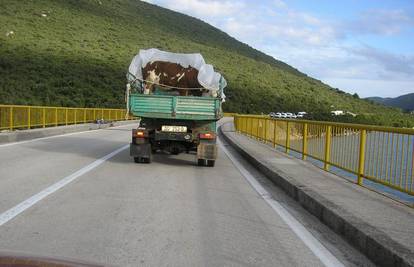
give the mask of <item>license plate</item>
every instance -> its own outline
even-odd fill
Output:
[[[185,126],[162,126],[161,130],[164,132],[187,132],[187,127]]]

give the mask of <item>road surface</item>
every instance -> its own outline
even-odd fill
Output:
[[[297,205],[245,162],[224,142],[220,143],[219,156],[214,168],[195,166],[195,154],[182,154],[175,156],[159,153],[155,155],[152,164],[137,164],[130,158],[128,148],[132,125],[67,135],[0,146],[0,251],[16,251],[39,255],[77,259],[117,266],[342,266],[373,266],[370,262]],[[258,184],[252,186],[252,179]]]

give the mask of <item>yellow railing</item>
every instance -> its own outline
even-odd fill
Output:
[[[9,105],[0,105],[0,130],[30,129],[34,128],[55,126],[64,125],[77,124],[91,122],[101,119],[109,121],[125,120],[126,114],[126,109],[85,108],[52,107],[40,106],[31,106]]]
[[[355,175],[357,185],[363,185],[364,178],[414,196],[414,129],[383,127],[354,124],[323,122],[300,120],[273,119],[265,116],[235,115],[234,120],[236,130],[247,135],[258,139],[266,143],[283,148],[286,153],[293,151],[303,159],[310,157],[322,163],[324,169],[328,171],[332,166]]]
[[[236,113],[230,113],[224,112],[223,115],[223,117],[233,117],[238,114]]]

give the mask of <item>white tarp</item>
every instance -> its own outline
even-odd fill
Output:
[[[227,84],[225,80],[219,73],[215,72],[212,65],[206,64],[201,54],[196,53],[192,54],[186,54],[174,53],[166,52],[153,48],[146,50],[140,50],[138,54],[134,57],[129,67],[129,73],[141,80],[143,79],[142,73],[142,69],[150,62],[157,61],[164,61],[174,63],[178,63],[184,67],[188,67],[190,66],[197,69],[199,71],[198,76],[198,81],[200,85],[207,89],[212,90],[217,90],[224,88]],[[221,85],[220,82],[221,77],[222,78]]]

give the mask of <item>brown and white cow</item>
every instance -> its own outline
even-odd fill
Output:
[[[154,85],[159,85],[161,89],[178,91],[180,96],[186,96],[190,94],[196,96],[201,96],[205,93],[206,89],[194,90],[185,90],[173,89],[176,88],[202,88],[197,79],[198,74],[198,70],[190,66],[186,68],[177,63],[173,63],[162,61],[153,61],[155,62],[150,62],[142,69],[143,79],[148,82],[145,85],[144,90],[144,94],[151,94],[154,89]],[[167,88],[163,88],[162,85],[168,86]]]

